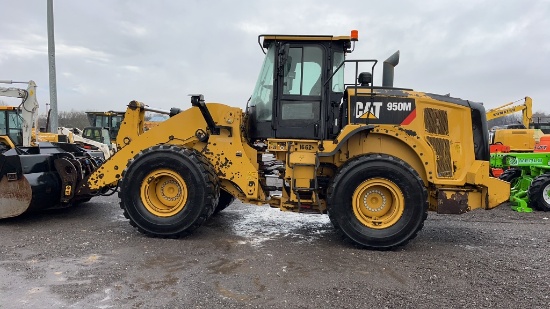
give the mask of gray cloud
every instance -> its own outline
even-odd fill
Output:
[[[550,112],[550,105],[545,103],[549,95],[550,49],[550,1],[473,1],[313,1],[143,1],[101,0],[87,1],[54,0],[58,97],[60,110],[124,110],[126,103],[135,98],[157,108],[169,109],[174,106],[185,108],[189,106],[188,93],[203,93],[208,100],[243,107],[253,89],[263,56],[256,42],[259,33],[318,34],[347,35],[351,29],[359,29],[360,39],[351,58],[374,58],[383,60],[396,50],[401,50],[401,61],[396,70],[396,85],[422,91],[445,94],[481,102],[491,107],[528,96],[533,97],[536,110]],[[38,96],[42,107],[49,101],[46,17],[46,1],[25,1],[3,0],[0,15],[0,79],[35,80],[39,87]],[[379,66],[375,81],[380,79],[381,68]]]

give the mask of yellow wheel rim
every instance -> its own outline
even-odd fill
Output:
[[[392,226],[402,217],[404,210],[404,200],[402,192],[396,184],[386,179],[378,178],[380,179],[371,179],[364,182],[359,185],[354,192],[352,202],[353,211],[357,219],[364,225],[370,228],[379,229],[384,229]]]
[[[169,217],[178,214],[185,206],[188,195],[188,190],[184,180],[180,175],[170,170],[163,169],[150,172],[142,183],[140,192],[142,201],[145,207],[150,213],[160,217]]]

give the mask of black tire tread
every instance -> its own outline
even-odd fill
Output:
[[[152,152],[161,150],[166,151],[170,151],[182,156],[188,156],[199,168],[206,184],[206,189],[208,193],[207,203],[204,206],[202,212],[197,220],[188,228],[181,232],[169,235],[159,235],[145,230],[137,225],[127,212],[122,202],[122,190],[119,190],[120,207],[123,211],[123,214],[125,218],[129,219],[130,225],[137,229],[140,232],[148,236],[166,238],[179,238],[188,235],[201,226],[213,213],[219,198],[219,180],[214,170],[214,168],[206,158],[197,151],[193,149],[178,147],[180,146],[166,145],[158,145],[147,148],[141,151],[130,160],[127,165],[122,174],[119,187],[122,188],[125,180],[125,176],[128,170],[136,160],[143,156]]]
[[[534,178],[530,185],[528,190],[528,194],[529,206],[535,210],[544,211],[550,211],[550,207],[543,204],[539,203],[543,188],[550,183],[550,173],[546,173],[548,174],[543,174],[538,176]]]
[[[218,203],[214,211],[213,215],[215,215],[227,208],[227,207],[235,201],[235,197],[226,191],[222,189],[220,189],[220,194]]]
[[[499,177],[500,180],[506,181],[511,183],[514,180],[520,177],[521,175],[521,169],[511,168],[513,169],[508,169],[503,172]]]
[[[328,191],[328,216],[336,231],[340,238],[346,241],[349,241],[358,246],[364,248],[380,250],[390,250],[404,246],[409,242],[416,237],[418,233],[423,227],[428,215],[428,195],[427,190],[420,176],[417,171],[404,161],[391,155],[381,154],[369,154],[356,157],[352,159],[343,166],[339,170],[329,186]],[[348,237],[339,225],[337,221],[331,213],[330,208],[331,204],[332,194],[340,181],[346,174],[350,170],[361,164],[374,160],[382,160],[380,159],[390,160],[400,165],[404,169],[408,170],[416,179],[422,189],[422,195],[425,201],[422,211],[423,212],[422,221],[410,237],[405,241],[397,245],[389,247],[371,247],[358,244]]]

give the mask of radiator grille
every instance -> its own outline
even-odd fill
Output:
[[[424,109],[424,120],[425,128],[428,133],[442,135],[449,135],[448,118],[447,113],[445,110],[429,108]]]
[[[437,165],[437,172],[439,177],[453,177],[453,170],[451,157],[450,152],[450,141],[446,139],[428,136],[426,137],[428,141],[431,145],[434,150],[437,157],[436,159]]]

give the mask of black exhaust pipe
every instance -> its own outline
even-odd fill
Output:
[[[398,50],[392,55],[384,61],[383,65],[383,69],[382,86],[385,87],[393,87],[394,75],[394,68],[399,62],[400,51]]]

